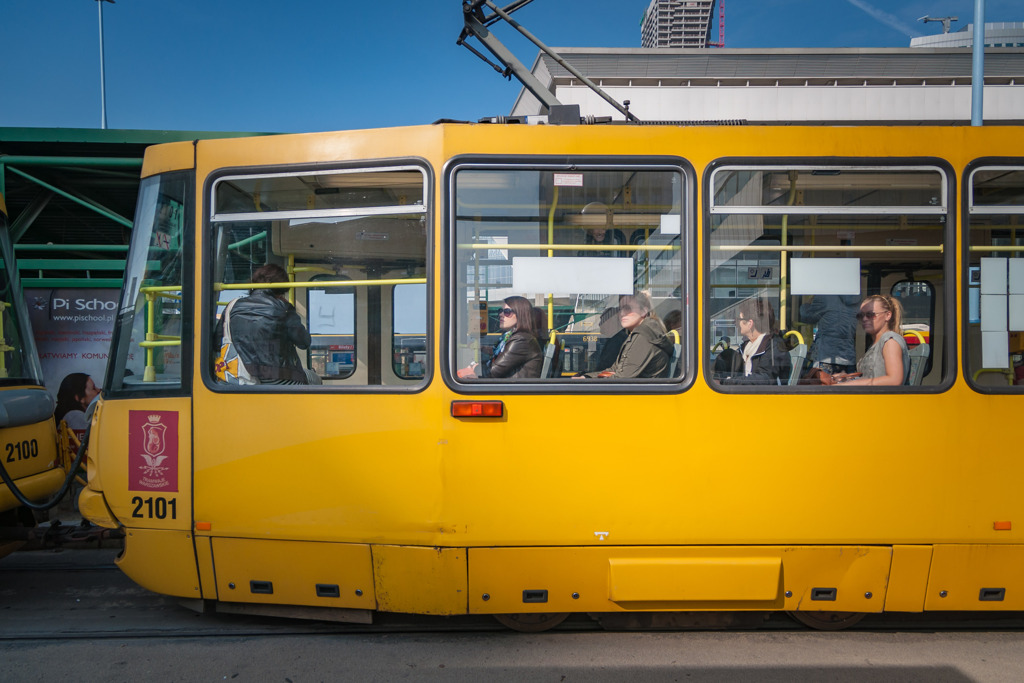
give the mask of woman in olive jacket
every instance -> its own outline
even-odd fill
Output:
[[[503,334],[495,348],[491,359],[482,364],[473,363],[458,372],[459,378],[490,378],[513,379],[540,378],[543,361],[543,356],[533,326],[534,317],[533,308],[528,300],[518,295],[504,299],[505,306],[499,313],[499,327]]]
[[[643,292],[638,292],[633,295],[620,296],[618,315],[622,328],[627,331],[627,336],[619,350],[618,356],[611,367],[583,375],[589,377],[629,379],[634,378],[656,378],[668,376],[673,348],[673,343],[666,335],[666,330],[660,319],[653,315],[652,304],[648,295]]]

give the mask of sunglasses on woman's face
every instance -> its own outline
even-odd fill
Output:
[[[856,315],[857,321],[869,320],[873,320],[877,316],[884,315],[885,312],[875,312],[861,312]]]
[[[503,315],[507,317],[512,317],[516,315],[513,309],[507,307],[499,310],[499,315]]]

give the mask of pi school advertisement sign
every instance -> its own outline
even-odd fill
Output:
[[[43,371],[46,388],[56,397],[62,380],[70,373],[84,373],[92,377],[97,388],[102,385],[106,367],[120,290],[95,288],[31,288],[25,290],[24,294]]]

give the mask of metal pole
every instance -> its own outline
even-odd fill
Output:
[[[639,119],[606,93],[594,83],[523,27],[500,8],[495,5],[491,0],[483,0],[488,7],[515,29],[558,63],[575,77],[580,80],[614,108],[625,116],[627,120],[639,122]]]
[[[104,36],[103,25],[103,5],[105,0],[97,0],[99,21],[100,73],[101,107],[101,129],[107,129],[106,105],[105,86]]]
[[[985,37],[984,21],[985,9],[985,0],[975,0],[973,35],[972,84],[971,126],[983,126],[984,47]]]

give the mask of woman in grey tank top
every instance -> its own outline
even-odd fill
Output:
[[[871,295],[862,302],[857,318],[864,330],[874,341],[872,345],[857,363],[857,368],[860,378],[838,379],[845,386],[897,386],[905,384],[910,368],[908,349],[900,331],[902,316],[902,308],[898,300],[890,296],[880,295]]]

